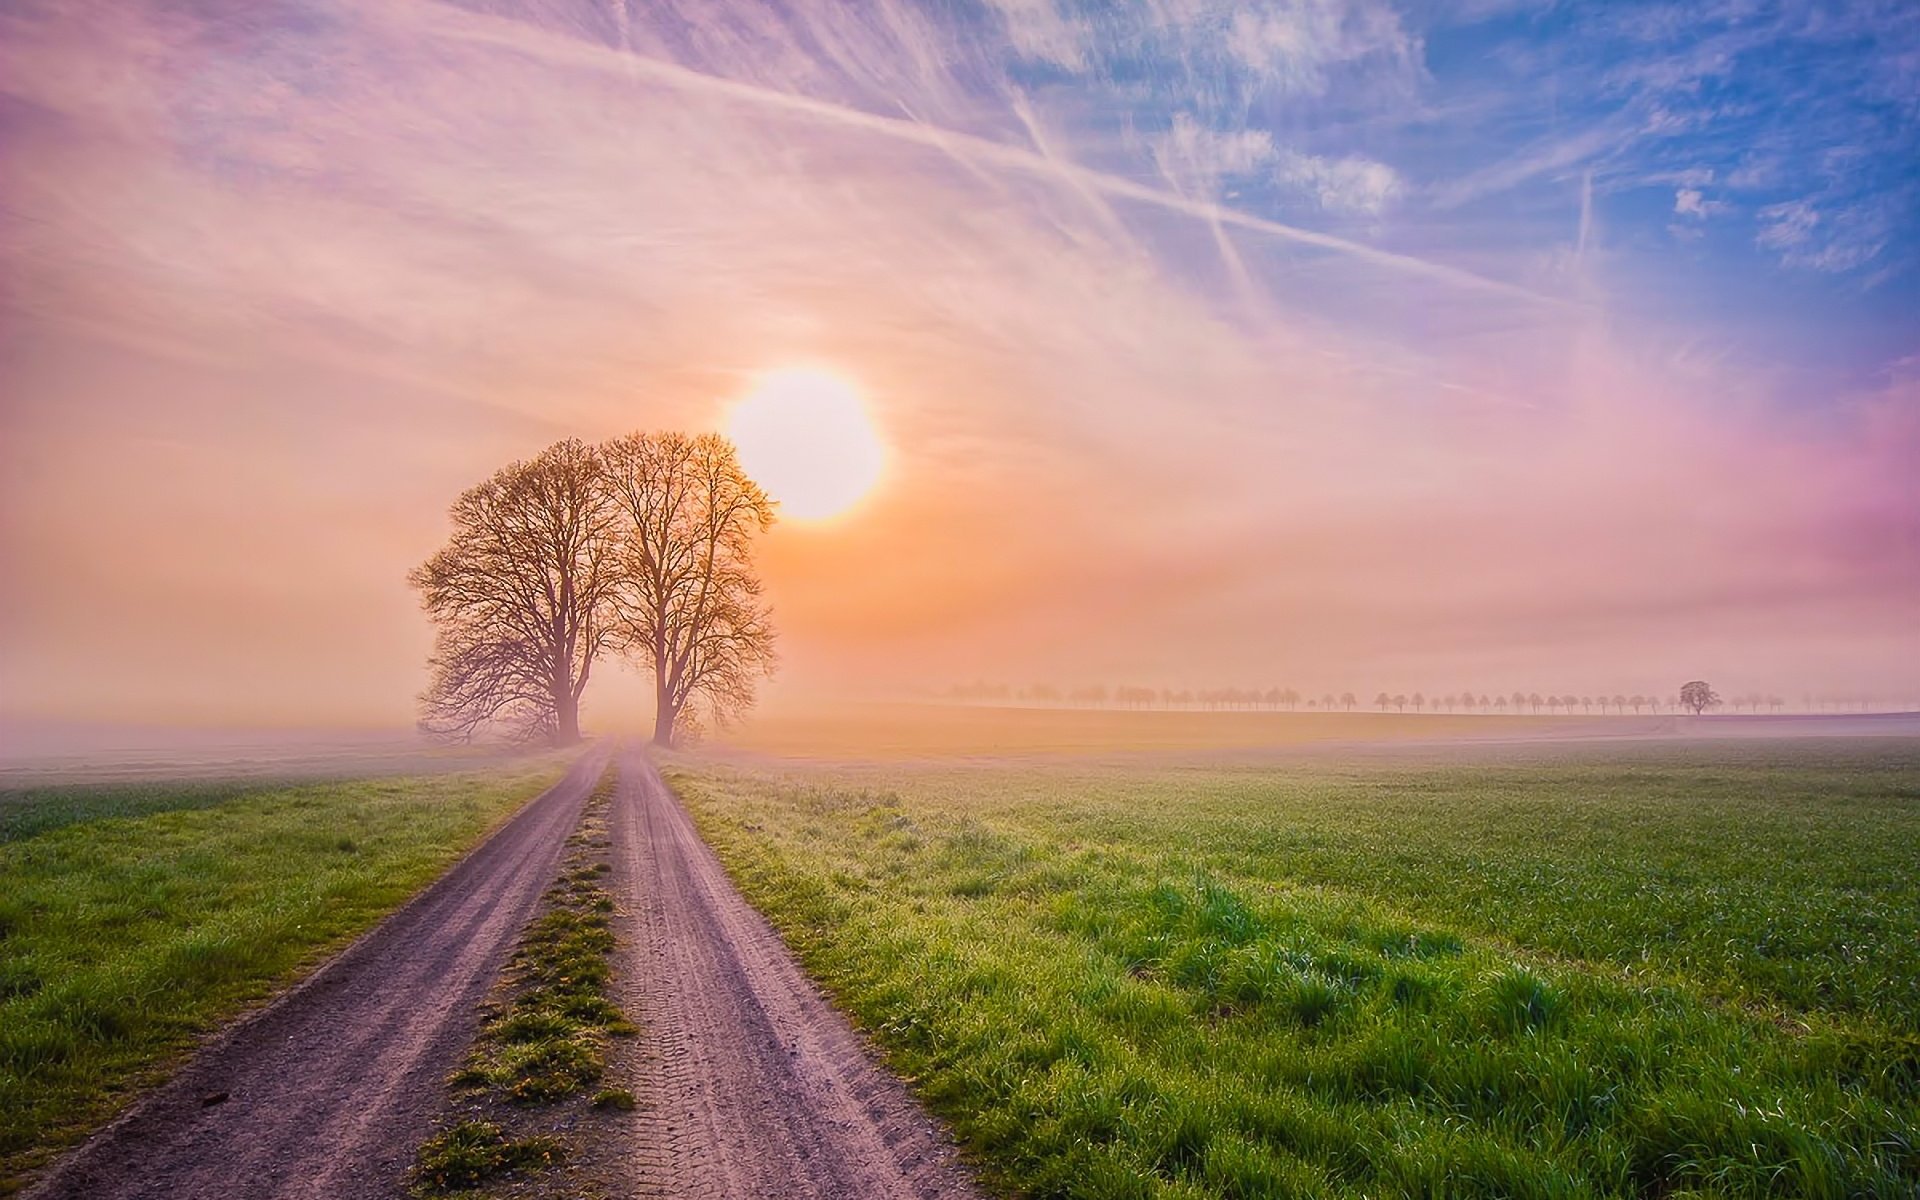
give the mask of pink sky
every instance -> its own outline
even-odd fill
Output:
[[[506,19],[416,0],[217,18],[119,3],[12,9],[0,19],[0,300],[0,711],[16,715],[206,722],[406,722],[431,634],[403,577],[445,537],[445,507],[463,487],[553,439],[649,428],[713,428],[754,372],[793,363],[828,364],[867,392],[893,456],[879,492],[842,522],[776,528],[762,552],[783,641],[782,693],[887,693],[974,678],[1379,690],[1663,691],[1704,676],[1725,690],[1908,699],[1920,693],[1920,369],[1910,360],[1805,403],[1790,366],[1730,353],[1710,332],[1651,320],[1641,299],[1656,287],[1576,185],[1562,231],[1495,242],[1412,228],[1301,228],[1236,209],[1217,168],[1222,144],[1165,142],[1161,178],[1108,171],[1097,138],[1017,106],[983,118],[956,62],[924,51],[913,8],[845,29],[819,16],[812,59],[739,32],[726,79],[638,25],[609,47],[558,18]]]

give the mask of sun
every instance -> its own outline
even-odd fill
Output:
[[[737,447],[744,470],[780,504],[782,516],[805,522],[827,520],[850,510],[875,487],[884,469],[887,452],[862,395],[850,381],[827,370],[791,366],[758,375],[751,390],[734,404],[728,416],[728,434]]]

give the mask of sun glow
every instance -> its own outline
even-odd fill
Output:
[[[759,375],[752,390],[735,404],[728,417],[728,430],[748,474],[780,503],[782,516],[802,521],[822,521],[845,513],[869,493],[878,481],[887,455],[863,397],[852,383],[830,372],[813,368],[784,368]]]

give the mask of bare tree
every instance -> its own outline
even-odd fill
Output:
[[[1340,702],[1345,709],[1350,711],[1355,707],[1357,700],[1355,694],[1350,692],[1345,692],[1341,695]]]
[[[1680,691],[1679,696],[1680,704],[1689,709],[1697,716],[1709,708],[1721,704],[1721,698],[1706,681],[1696,681],[1685,682]]]
[[[653,673],[656,693],[655,744],[668,745],[697,727],[704,716],[722,724],[752,703],[756,681],[771,674],[775,660],[774,633],[752,563],[752,539],[775,521],[774,504],[740,467],[733,445],[715,434],[635,433],[605,446],[608,486],[619,511],[624,580],[618,596],[622,647]]]
[[[544,737],[561,746],[579,740],[579,703],[595,660],[612,637],[609,604],[619,571],[614,541],[615,516],[604,489],[604,463],[599,451],[575,439],[554,444],[530,461],[513,463],[462,495],[450,510],[454,529],[449,542],[408,576],[437,630],[420,726],[432,734],[466,740],[489,724],[502,724],[521,737]]]

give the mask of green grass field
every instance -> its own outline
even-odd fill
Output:
[[[726,767],[686,760],[668,775],[739,882],[1003,1188],[1035,1196],[1907,1196],[1920,1191],[1920,745],[1859,740],[1455,756],[1426,764],[1388,758],[1341,766],[1324,759],[1233,766]]]
[[[418,777],[283,785],[235,782],[139,784],[0,792],[0,1193],[17,1186],[24,1172],[100,1123],[202,1035],[363,931],[432,879],[525,801],[558,779],[566,760],[549,756],[491,769]]]

